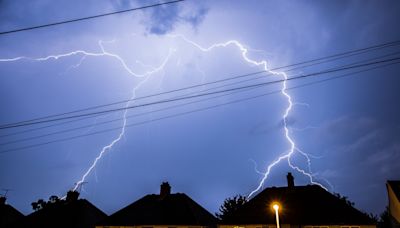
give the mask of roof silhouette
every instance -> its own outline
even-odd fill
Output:
[[[181,193],[169,194],[163,195],[157,195],[155,194],[147,195],[133,203],[111,215],[104,221],[99,223],[98,225],[111,225],[120,226],[143,225],[215,225],[217,221],[215,217],[185,194]]]
[[[38,227],[45,228],[50,227],[67,228],[85,228],[94,227],[95,223],[105,218],[106,218],[106,214],[92,204],[88,201],[84,199],[78,199],[70,201],[63,201],[59,204],[53,205],[49,205],[44,208],[34,212],[27,216],[20,222],[15,227]]]
[[[17,221],[22,219],[24,216],[23,214],[10,205],[5,203],[5,196],[4,198],[4,202],[0,203],[0,227],[8,227],[13,223]]]
[[[279,214],[281,224],[326,225],[340,224],[353,225],[375,225],[375,222],[365,214],[359,211],[350,205],[344,200],[339,198],[320,187],[316,185],[309,185],[307,186],[277,187],[267,188],[250,200],[230,216],[223,221],[222,224],[275,224],[275,213],[272,208],[272,204],[277,201],[280,205]]]

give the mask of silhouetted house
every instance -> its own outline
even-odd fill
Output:
[[[387,185],[386,183],[388,193],[389,203],[389,212],[391,219],[391,224],[392,228],[400,228],[400,181],[387,181]]]
[[[0,227],[3,228],[8,227],[15,222],[20,220],[25,216],[13,207],[12,206],[7,204],[6,201],[6,197],[2,196],[0,196]]]
[[[333,195],[319,186],[315,185],[301,186],[295,186],[293,177],[290,172],[287,177],[288,181],[288,187],[275,187],[267,188],[246,203],[226,219],[220,223],[219,228],[243,228],[272,228],[276,227],[276,214],[272,206],[275,202],[280,205],[278,211],[280,223],[280,227],[285,228],[375,228],[377,224],[365,214],[352,207],[350,203],[346,200]]]
[[[34,212],[25,217],[22,221],[18,223],[15,227],[24,228],[55,228],[53,227],[62,228],[94,228],[96,222],[104,219],[108,216],[88,201],[84,199],[78,199],[79,193],[70,191],[67,195],[66,200],[62,200],[58,203],[53,204],[49,204],[45,207]]]
[[[211,227],[216,226],[217,221],[215,217],[202,207],[185,194],[181,193],[171,194],[171,186],[165,181],[161,186],[160,195],[153,194],[147,195],[110,216],[105,220],[97,225],[96,228],[130,227],[145,228],[192,228]]]

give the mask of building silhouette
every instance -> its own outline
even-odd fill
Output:
[[[10,227],[21,228],[55,228],[53,227],[62,228],[93,228],[96,222],[105,219],[107,215],[88,201],[85,199],[78,199],[80,193],[73,191],[69,191],[65,200],[60,200],[58,203],[50,204],[26,216],[12,226]]]
[[[178,193],[172,194],[170,185],[167,182],[161,183],[160,194],[151,194],[147,195],[133,203],[109,216],[107,219],[97,224],[96,228],[130,227],[150,228],[173,228],[198,228],[213,227],[217,225],[217,220],[214,216],[184,193]]]
[[[391,227],[394,228],[400,228],[400,181],[387,181],[387,189],[389,201],[389,211]]]
[[[272,207],[273,204],[279,204],[279,213],[280,227],[287,228],[376,228],[376,223],[369,216],[355,209],[349,201],[344,197],[340,197],[332,194],[317,185],[295,186],[293,177],[290,172],[287,177],[288,183],[288,187],[275,187],[267,188],[250,200],[220,223],[219,228],[272,228],[276,227],[276,215],[275,211]]]
[[[175,228],[276,228],[276,214],[271,205],[275,203],[279,205],[279,211],[280,228],[376,228],[375,222],[367,215],[354,208],[351,202],[344,197],[332,194],[317,185],[296,186],[293,177],[290,172],[287,176],[288,185],[284,187],[271,187],[264,190],[244,204],[240,208],[226,216],[222,221],[218,220],[210,213],[184,193],[171,193],[171,187],[166,181],[160,185],[160,194],[151,194],[147,195],[109,216],[104,213],[88,201],[84,199],[79,199],[79,193],[74,191],[68,192],[66,199],[49,198],[54,199],[39,205],[35,202],[31,205],[37,210],[26,217],[5,202],[5,197],[0,197],[0,228],[48,228],[52,227],[65,228]],[[400,208],[400,181],[388,181],[387,185],[390,204],[389,208],[393,221],[393,228],[399,228]]]
[[[0,196],[0,226],[1,228],[10,226],[17,221],[21,221],[24,216],[24,215],[10,205],[6,203],[6,197],[4,196]]]

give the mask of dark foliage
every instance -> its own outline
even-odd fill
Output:
[[[346,204],[350,206],[354,206],[355,203],[347,199],[349,198],[346,196],[342,196],[338,193],[334,193],[334,197],[335,196],[339,199],[346,203]]]
[[[221,220],[223,220],[231,216],[233,212],[234,212],[244,205],[247,201],[247,198],[244,196],[240,195],[236,195],[236,196],[225,199],[222,205],[220,206],[219,211],[220,212],[215,213],[216,217]]]
[[[377,227],[380,228],[390,228],[391,226],[390,216],[389,212],[389,208],[387,206],[386,208],[380,215],[379,220],[377,224]]]
[[[349,200],[348,197],[340,195],[339,193],[334,193],[334,197],[335,196],[339,199],[346,203],[348,205],[354,207],[355,203]],[[378,224],[378,226],[379,226],[379,223],[381,220],[381,218],[377,218],[379,217],[371,213],[361,212],[367,216],[373,221]],[[380,227],[377,227],[379,228],[380,228]]]
[[[52,204],[56,204],[56,203],[60,202],[60,200],[58,196],[53,195],[49,197],[49,199],[48,203]]]
[[[69,202],[77,200],[79,196],[79,193],[75,191],[69,191],[67,194],[67,195],[66,199],[61,199],[57,196],[54,195],[50,196],[48,201],[46,201],[42,199],[40,199],[36,202],[32,202],[31,205],[33,210],[36,211],[40,210],[45,208],[58,206],[64,202]]]

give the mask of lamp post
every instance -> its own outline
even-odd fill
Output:
[[[276,222],[277,228],[280,228],[279,219],[279,208],[280,208],[278,204],[276,203],[274,203],[273,206],[272,206],[275,212],[276,218]]]

